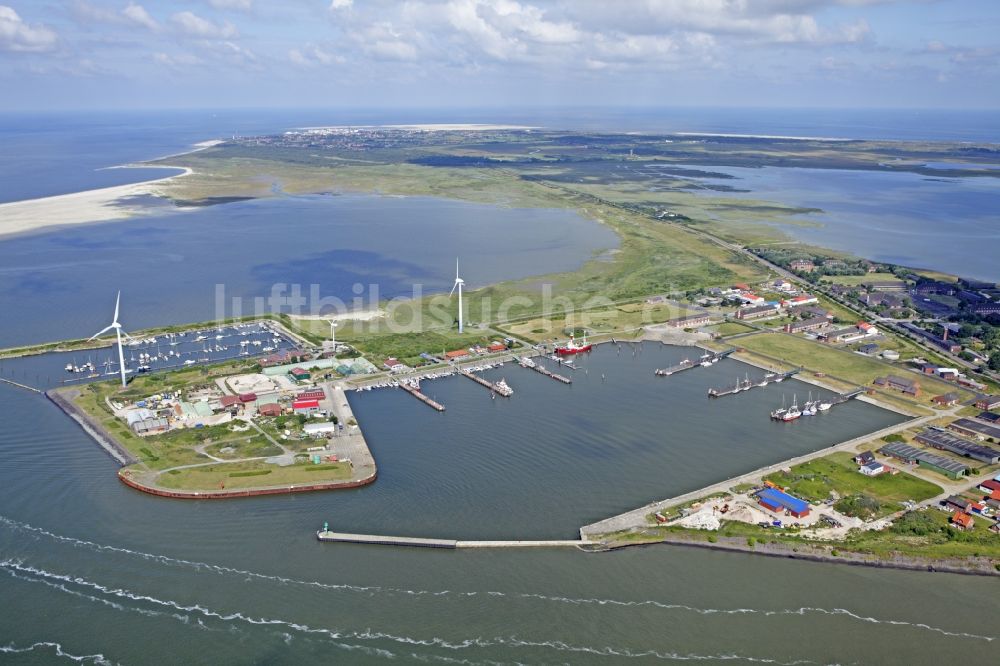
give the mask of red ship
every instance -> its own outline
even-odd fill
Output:
[[[586,337],[584,335],[583,344],[577,344],[572,334],[568,343],[564,346],[557,346],[555,349],[555,353],[563,356],[568,355],[572,355],[584,352],[588,352],[592,350],[592,345],[586,342]]]

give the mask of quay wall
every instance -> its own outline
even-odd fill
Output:
[[[100,425],[94,422],[68,398],[58,390],[53,390],[45,393],[46,397],[56,405],[68,416],[73,420],[115,460],[122,466],[134,464],[139,461],[135,457]]]
[[[355,488],[367,485],[375,481],[377,476],[377,471],[365,478],[347,481],[337,481],[322,483],[270,487],[224,490],[189,491],[168,489],[146,485],[133,478],[129,470],[119,470],[118,477],[121,482],[136,490],[161,497],[180,499],[226,499],[317,491]]]
[[[745,537],[727,537],[716,534],[717,542],[698,539],[701,535],[675,534],[665,535],[659,541],[633,544],[611,544],[604,550],[617,550],[630,547],[653,546],[662,544],[741,553],[753,555],[827,563],[905,570],[987,576],[1000,576],[1000,571],[989,557],[938,559],[898,554],[883,559],[871,554],[839,550],[834,547],[796,543],[760,543],[750,546]]]

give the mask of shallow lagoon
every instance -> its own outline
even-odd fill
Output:
[[[712,166],[710,170],[732,176],[737,180],[690,176],[700,182],[718,183],[750,192],[729,192],[707,191],[707,196],[735,199],[758,199],[776,201],[790,206],[822,209],[823,213],[801,215],[800,219],[816,222],[816,226],[775,224],[784,232],[798,240],[818,246],[849,252],[874,260],[936,270],[971,278],[1000,281],[1000,265],[996,260],[1000,247],[1000,179],[992,177],[954,177],[944,173],[941,178],[903,172],[775,167],[752,168]]]
[[[245,299],[244,314],[252,314],[251,299],[270,296],[274,284],[299,284],[307,297],[311,284],[318,284],[320,297],[338,297],[349,304],[355,296],[354,285],[360,283],[367,306],[377,283],[379,298],[411,295],[411,284],[422,284],[424,293],[447,291],[453,282],[456,253],[461,258],[463,277],[471,289],[505,280],[576,269],[598,252],[619,245],[615,232],[570,210],[509,208],[425,197],[390,197],[354,195],[289,197],[233,203],[118,222],[81,226],[0,241],[0,310],[19,313],[0,328],[0,347],[87,336],[104,327],[112,311],[115,291],[122,288],[122,322],[128,329],[214,319],[217,283],[225,285],[225,296]]]

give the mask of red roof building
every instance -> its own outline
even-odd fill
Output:
[[[469,356],[469,351],[465,349],[460,349],[458,350],[450,351],[445,353],[445,358],[450,359],[448,360]]]
[[[273,417],[280,416],[283,410],[279,404],[275,403],[269,403],[260,406],[258,409],[258,413],[262,416]]]
[[[990,479],[984,481],[980,483],[979,488],[984,492],[993,492],[1000,491],[1000,481]]]
[[[950,522],[964,530],[973,528],[974,524],[974,520],[972,516],[966,513],[957,510],[951,517]]]
[[[325,392],[321,389],[313,389],[309,390],[303,391],[296,395],[296,400],[322,400],[326,398]]]
[[[495,342],[490,344],[487,351],[494,352],[500,352],[505,351],[507,347],[504,343],[500,342]]]
[[[240,404],[241,401],[239,396],[227,395],[221,396],[220,402],[223,408],[231,407],[235,405]]]
[[[257,400],[257,395],[252,392],[248,393],[239,394],[238,398],[241,403],[248,403],[253,402]]]
[[[297,400],[292,403],[293,410],[297,413],[305,413],[319,410],[319,400]]]

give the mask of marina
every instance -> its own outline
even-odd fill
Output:
[[[212,328],[165,333],[144,338],[133,338],[127,335],[123,343],[124,374],[129,375],[260,356],[287,351],[296,348],[295,342],[275,325],[266,321],[217,326]],[[60,380],[62,384],[113,377],[120,374],[120,365],[112,346],[104,360],[93,361],[106,353],[101,350],[79,353],[62,353],[68,359],[63,367],[66,376]],[[87,361],[81,361],[85,353]]]

